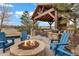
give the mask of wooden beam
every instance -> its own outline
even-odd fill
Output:
[[[53,18],[55,19],[55,16],[53,15],[49,12],[48,14]]]
[[[59,12],[55,11],[55,29],[57,29],[57,23],[58,17],[58,13]]]
[[[49,13],[50,12],[54,11],[54,8],[52,8],[39,15],[35,17],[34,16],[34,20],[35,20]]]
[[[37,11],[39,5],[37,5],[35,10],[32,15],[32,19],[35,15],[35,14]]]

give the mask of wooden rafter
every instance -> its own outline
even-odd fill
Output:
[[[34,20],[35,20],[45,15],[45,14],[49,14],[47,13],[54,11],[54,8],[52,8],[39,15],[34,18]]]
[[[53,15],[49,12],[48,14],[53,18],[55,19],[55,16]]]

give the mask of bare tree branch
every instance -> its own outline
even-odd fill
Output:
[[[1,31],[3,26],[3,22],[8,21],[9,21],[9,19],[12,14],[11,15],[11,11],[10,7],[4,6],[0,6],[0,31]]]

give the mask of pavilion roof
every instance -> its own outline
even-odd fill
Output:
[[[60,15],[55,15],[55,10],[52,4],[37,4],[37,6],[32,16],[32,20],[36,20],[43,21],[53,22],[55,20],[56,16],[59,18],[62,17]]]

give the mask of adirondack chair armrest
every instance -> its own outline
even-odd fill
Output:
[[[15,40],[14,38],[13,38],[7,38],[7,40],[11,40],[14,44]]]

